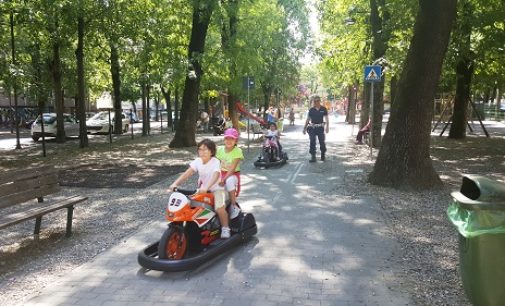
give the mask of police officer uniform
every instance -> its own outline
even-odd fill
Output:
[[[310,143],[309,152],[311,155],[311,162],[315,162],[316,144],[316,136],[318,139],[320,148],[321,156],[321,160],[324,161],[325,159],[326,146],[325,141],[325,125],[328,124],[324,122],[324,118],[328,115],[328,111],[324,106],[320,106],[319,109],[312,107],[309,109],[307,121],[311,120],[310,121],[307,126],[307,132],[309,135],[309,139]]]

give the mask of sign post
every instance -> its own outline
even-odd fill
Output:
[[[370,135],[369,139],[370,153],[370,157],[372,158],[373,141],[374,119],[374,83],[381,81],[382,67],[379,65],[366,65],[364,72],[365,78],[365,82],[371,82],[370,99]]]
[[[243,88],[248,90],[247,91],[247,108],[251,109],[250,108],[249,101],[250,93],[250,89],[254,89],[255,87],[255,82],[254,77],[248,76],[247,76],[243,78]],[[247,118],[247,133],[248,137],[247,148],[248,153],[249,153],[250,145],[250,119],[248,115]]]

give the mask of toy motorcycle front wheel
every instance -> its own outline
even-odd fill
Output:
[[[188,245],[188,241],[187,236],[184,230],[181,226],[170,226],[164,233],[161,238],[158,247],[158,255],[160,259],[167,259],[178,260],[183,258],[186,253]]]

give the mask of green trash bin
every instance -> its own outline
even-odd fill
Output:
[[[465,292],[469,300],[476,306],[505,306],[505,185],[485,177],[477,175],[464,175],[460,191],[451,193],[453,201],[448,208],[447,213],[450,220],[457,228],[459,232],[459,243],[460,273]]]

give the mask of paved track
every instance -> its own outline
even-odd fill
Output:
[[[286,126],[282,143],[290,158],[289,163],[280,169],[256,169],[251,165],[255,157],[251,152],[243,166],[241,204],[243,209],[255,215],[259,229],[258,234],[249,242],[234,249],[194,271],[174,273],[165,273],[144,270],[137,264],[136,253],[148,244],[157,240],[166,226],[162,220],[156,220],[74,271],[22,305],[213,305],[407,305],[411,304],[409,296],[403,293],[395,276],[395,266],[388,261],[399,246],[387,236],[380,206],[371,198],[355,198],[346,192],[345,179],[360,170],[347,163],[353,146],[348,147],[351,127],[335,120],[328,135],[328,149],[326,162],[308,163],[308,136],[302,135],[300,125],[293,127]],[[148,188],[157,188],[163,191],[167,181]],[[153,209],[163,209],[163,203]]]

